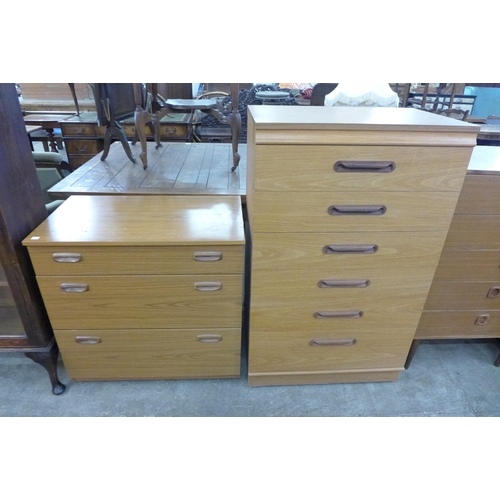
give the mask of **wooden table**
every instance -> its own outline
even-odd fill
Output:
[[[154,143],[148,143],[148,151],[149,167],[144,171],[140,162],[133,163],[128,159],[120,142],[111,145],[110,152],[105,161],[101,161],[101,152],[50,189],[49,193],[56,198],[65,198],[69,195],[80,194],[162,194],[227,195],[246,196],[246,144],[240,144],[241,161],[238,168],[232,173],[233,160],[231,144],[191,143],[165,143],[157,150]],[[132,154],[138,158],[141,148],[138,142],[135,146],[131,145]]]
[[[46,113],[40,114],[34,113],[25,114],[24,119],[25,125],[29,125],[38,126],[46,130],[50,146],[52,152],[58,152],[57,146],[54,135],[54,129],[59,127],[59,121],[69,118],[76,114],[72,112],[70,113]]]

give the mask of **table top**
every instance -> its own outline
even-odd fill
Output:
[[[56,128],[59,122],[65,120],[75,115],[71,114],[55,114],[48,113],[44,114],[28,114],[24,116],[24,121],[26,125],[39,125],[43,127],[48,127],[52,125],[52,128]]]
[[[30,247],[51,246],[61,244],[93,245],[97,243],[101,246],[180,246],[198,244],[241,245],[244,241],[243,217],[240,197],[234,196],[85,196],[72,196],[25,238],[23,244]]]
[[[210,143],[162,143],[162,147],[157,150],[154,142],[147,142],[148,168],[144,171],[139,156],[141,151],[140,144],[131,145],[132,154],[137,159],[135,164],[128,159],[120,142],[116,142],[111,145],[109,154],[105,161],[101,161],[102,152],[100,153],[59,182],[48,191],[50,195],[56,198],[63,198],[73,194],[141,194],[223,195],[246,196],[246,144],[239,144],[240,164],[235,171],[231,172],[233,161],[231,144],[225,143],[214,144]]]
[[[30,134],[37,131],[42,129],[42,127],[41,126],[33,125],[26,125],[26,130],[28,134]]]
[[[478,134],[478,139],[489,140],[500,140],[500,124],[485,123],[480,125],[480,130]]]

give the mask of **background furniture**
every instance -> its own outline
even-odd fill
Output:
[[[317,83],[313,86],[310,102],[310,106],[324,106],[324,100],[325,96],[334,90],[338,85],[338,83]]]
[[[240,160],[240,155],[238,151],[239,137],[241,129],[241,116],[238,108],[239,98],[239,87],[237,83],[231,84],[231,99],[230,110],[228,114],[224,114],[220,108],[218,100],[212,99],[170,99],[164,100],[158,92],[155,84],[152,84],[151,93],[152,101],[150,110],[147,103],[144,99],[142,89],[140,84],[134,84],[134,89],[136,105],[135,121],[136,129],[141,146],[141,151],[140,156],[144,169],[148,167],[145,127],[147,123],[152,122],[158,130],[157,124],[165,116],[176,112],[187,113],[191,113],[195,111],[199,111],[213,116],[221,122],[229,124],[231,129],[231,138],[233,153],[233,172],[237,167]],[[161,147],[159,132],[155,132],[156,137],[157,147]]]
[[[41,127],[44,131],[31,133],[31,141],[40,140],[43,142],[48,141],[51,152],[58,152],[58,151],[55,133],[55,129],[58,128],[60,121],[75,115],[71,112],[66,113],[64,112],[44,112],[43,114],[37,113],[26,113],[24,117],[25,125],[35,125]],[[42,132],[42,135],[36,135],[41,133]]]
[[[79,380],[239,377],[240,367],[244,241],[241,201],[238,197],[177,196],[73,196],[22,241],[28,248],[68,374],[72,379]]]
[[[500,338],[500,196],[500,147],[476,146],[473,153],[446,240],[415,336],[406,364],[408,368],[421,340]]]
[[[230,144],[191,143],[169,143],[157,150],[153,142],[147,143],[150,166],[147,170],[137,169],[137,165],[129,160],[119,143],[112,144],[106,162],[101,162],[99,154],[93,158],[50,189],[49,194],[56,198],[64,198],[73,194],[160,194],[164,195],[193,194],[241,196],[245,199],[246,189],[246,145],[240,144],[240,150],[242,158],[239,167],[235,172],[230,171],[233,165],[232,148]],[[132,153],[137,156],[141,151],[140,144],[131,145]]]
[[[61,394],[65,388],[60,382],[57,376],[57,365],[58,349],[54,339],[53,333],[36,281],[32,265],[27,252],[20,241],[47,217],[47,212],[38,180],[34,161],[14,84],[0,84],[0,115],[9,119],[0,120],[0,172],[2,179],[0,183],[0,265],[0,351],[5,352],[21,352],[43,366],[49,374],[53,394]]]
[[[258,106],[249,106],[247,203],[252,247],[249,347],[249,384],[267,385],[395,380],[403,368],[439,258],[476,139],[477,126],[408,108],[314,107]]]

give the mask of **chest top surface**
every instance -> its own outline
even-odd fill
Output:
[[[476,125],[466,122],[412,108],[353,107],[297,106],[254,106],[248,108],[257,129],[291,129],[304,128],[326,130],[405,130],[455,132],[478,132],[481,128]]]
[[[240,197],[234,196],[130,196],[123,195],[107,196],[82,196],[70,197],[39,226],[23,240],[23,244],[29,247],[48,246],[62,244],[116,246],[132,245],[137,246],[157,245],[178,246],[206,243],[221,245],[243,244],[244,238],[242,211]]]

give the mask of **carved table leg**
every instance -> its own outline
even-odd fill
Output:
[[[239,84],[232,83],[231,86],[231,113],[227,116],[226,121],[230,126],[232,139],[233,162],[233,166],[230,171],[234,171],[238,167],[240,159],[240,155],[238,152],[239,137],[241,132],[241,116],[238,108],[239,104]]]
[[[26,356],[35,362],[43,366],[47,370],[52,386],[52,393],[55,395],[59,395],[65,392],[66,386],[59,381],[57,373],[57,362],[59,350],[57,345],[54,341],[51,347],[45,351],[34,351],[25,353]]]
[[[147,142],[145,129],[146,123],[152,120],[152,115],[141,108],[138,107],[135,112],[134,118],[135,124],[135,132],[137,135],[140,142],[141,148],[140,158],[143,165],[143,169],[147,169]]]
[[[57,144],[55,140],[54,131],[54,129],[52,128],[48,128],[46,129],[48,136],[48,138],[50,146],[51,152],[59,152],[57,148]]]

